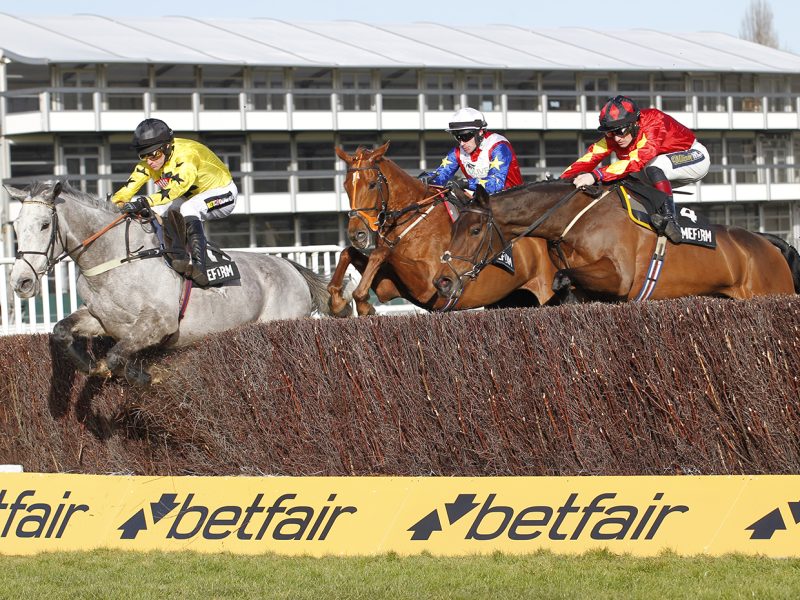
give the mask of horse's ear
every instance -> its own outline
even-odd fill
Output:
[[[28,196],[28,192],[13,187],[8,185],[4,185],[4,187],[11,198],[20,201],[24,200]]]
[[[481,184],[477,184],[476,188],[473,195],[473,201],[479,206],[483,208],[489,208],[489,195]]]
[[[337,146],[335,150],[336,155],[342,160],[349,165],[352,165],[354,158],[345,152],[342,148]]]
[[[371,157],[373,160],[377,160],[383,157],[383,156],[387,151],[390,145],[390,141],[386,141],[383,145],[377,148],[373,153]]]
[[[52,189],[52,194],[51,201],[55,201],[58,197],[62,191],[63,185],[61,181],[56,181]]]

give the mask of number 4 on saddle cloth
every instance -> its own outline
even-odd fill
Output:
[[[163,254],[170,267],[174,258],[187,254],[187,243],[186,228],[183,216],[175,211],[168,211],[162,224],[155,217],[152,221],[162,246]],[[238,267],[231,257],[211,241],[206,241],[206,272],[209,282],[208,287],[214,287],[240,280],[240,273]],[[183,273],[178,273],[183,277]]]
[[[659,211],[664,201],[664,194],[658,190],[634,179],[627,178],[616,188],[623,206],[633,222],[643,227],[654,230],[650,216]],[[683,244],[691,244],[709,248],[716,248],[716,237],[708,219],[687,207],[682,207],[677,210],[676,218],[681,231]]]

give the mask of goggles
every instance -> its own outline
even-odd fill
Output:
[[[159,148],[149,153],[138,154],[139,160],[157,160],[161,158],[164,154],[163,148]]]
[[[453,135],[456,140],[460,142],[467,142],[473,139],[477,132],[475,131],[462,131],[460,132],[454,132]]]
[[[619,137],[623,137],[631,133],[633,129],[635,124],[631,124],[629,125],[605,132],[605,136],[608,138]]]

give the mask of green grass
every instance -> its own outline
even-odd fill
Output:
[[[277,598],[325,600],[335,598],[349,599],[550,598],[656,598],[800,598],[800,559],[784,560],[738,556],[681,558],[669,553],[653,558],[620,557],[602,551],[578,556],[553,555],[547,551],[525,556],[500,555],[442,558],[426,555],[404,558],[393,555],[358,558],[290,558],[271,555],[245,556],[180,553],[129,553],[113,551],[96,551],[84,553],[56,553],[25,557],[0,557],[0,598],[46,598],[50,600],[102,598]]]

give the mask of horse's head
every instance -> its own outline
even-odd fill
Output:
[[[441,258],[442,265],[434,277],[433,283],[441,296],[454,300],[462,294],[468,279],[475,279],[481,271],[506,246],[502,236],[495,226],[488,194],[483,187],[478,185],[471,202],[460,210],[459,216],[453,224],[451,244]]]
[[[336,147],[336,153],[347,165],[347,174],[345,180],[345,187],[350,203],[348,234],[351,245],[361,250],[375,248],[376,235],[388,207],[389,192],[387,179],[381,169],[381,162],[389,146],[389,142],[372,151],[360,146],[352,156],[340,148]]]
[[[58,226],[58,216],[56,210],[56,201],[62,190],[62,182],[33,184],[28,191],[5,186],[9,195],[22,203],[19,215],[13,223],[17,241],[16,260],[10,273],[10,282],[15,292],[22,298],[34,297],[39,291],[41,276],[55,264],[56,257],[64,251],[64,244]]]

